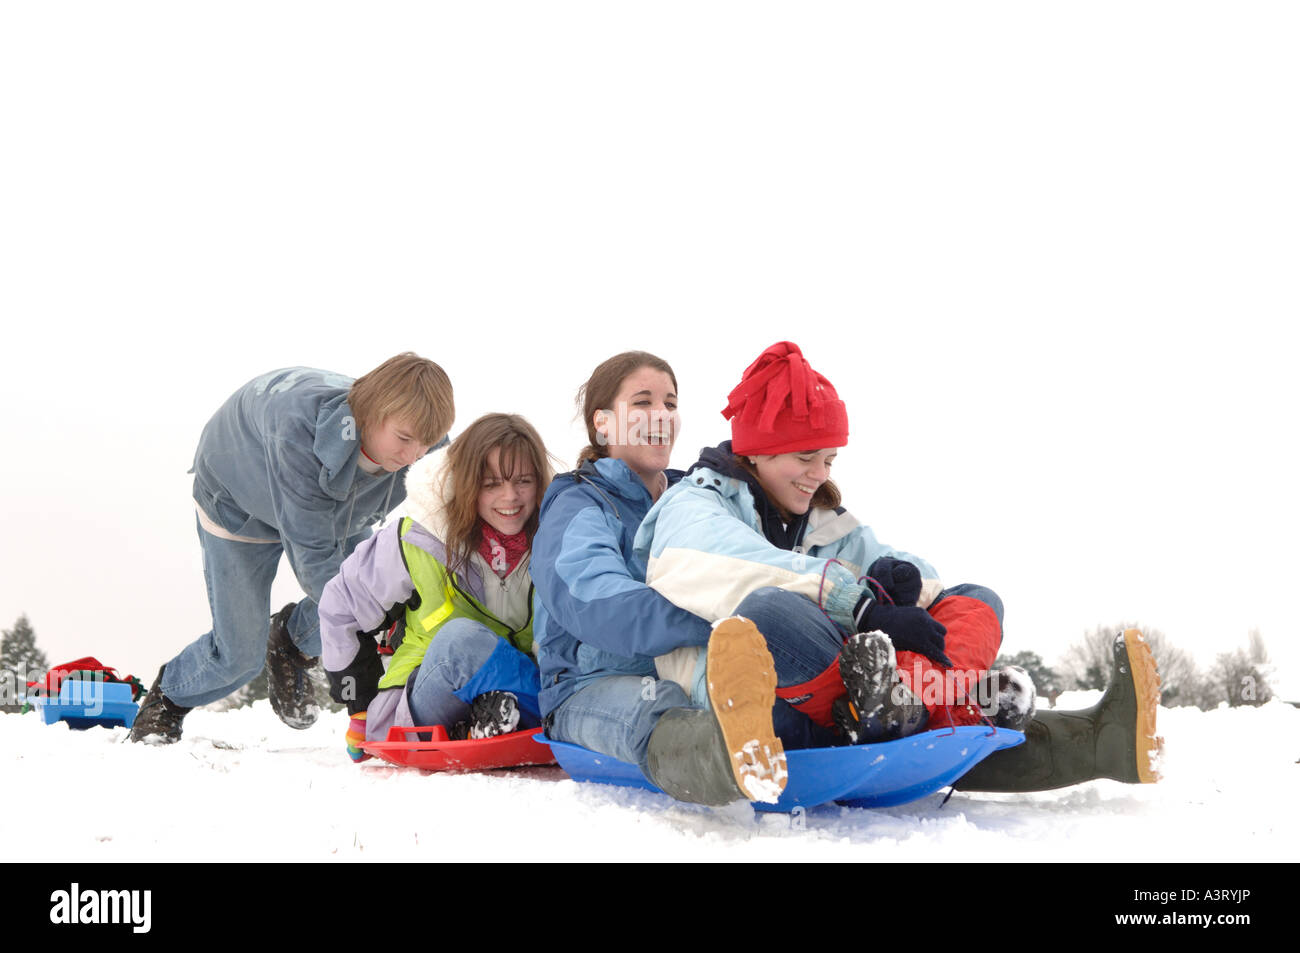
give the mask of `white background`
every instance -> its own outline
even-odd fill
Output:
[[[210,626],[186,473],[203,423],[238,385],[271,368],[300,363],[356,375],[410,348],[443,364],[457,388],[457,431],[486,411],[524,412],[568,466],[582,442],[572,397],[594,365],[620,349],[653,350],[676,368],[685,423],[674,466],[730,434],[718,412],[745,366],[769,343],[793,339],[848,403],[852,435],[836,466],[848,507],[885,541],[929,558],[948,581],[992,585],[1007,603],[1005,651],[1035,650],[1051,662],[1088,627],[1127,620],[1156,626],[1206,664],[1259,626],[1286,682],[1300,669],[1300,630],[1291,607],[1297,531],[1293,350],[1300,210],[1297,13],[1284,3],[340,3],[6,3],[0,7],[0,399],[0,625],[26,612],[51,663],[87,654],[150,682],[159,665]],[[286,571],[275,604],[297,597]]]

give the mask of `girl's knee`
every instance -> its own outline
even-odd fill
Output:
[[[461,617],[457,617],[450,620],[441,627],[431,641],[425,655],[425,662],[444,660],[451,657],[481,656],[484,660],[496,646],[498,636],[479,622]]]
[[[1002,599],[992,589],[974,584],[961,584],[944,591],[943,596],[961,596],[977,600],[989,606],[994,611],[1000,627],[1003,622],[1004,612]]]

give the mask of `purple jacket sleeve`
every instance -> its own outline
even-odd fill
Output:
[[[409,598],[415,589],[402,557],[399,531],[401,521],[395,521],[359,544],[352,554],[342,562],[339,572],[326,584],[319,606],[323,666],[327,672],[338,672],[348,668],[356,658],[360,644],[357,634],[373,629],[382,623],[389,609]]]

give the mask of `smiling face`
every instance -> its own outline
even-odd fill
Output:
[[[428,452],[430,445],[419,441],[414,427],[407,421],[394,417],[388,417],[378,427],[362,429],[361,436],[362,450],[372,460],[389,472],[395,472],[414,463]]]
[[[477,513],[482,520],[504,535],[512,535],[522,532],[536,509],[538,480],[531,463],[521,453],[513,462],[508,480],[502,473],[499,447],[493,447],[488,454],[477,500]]]
[[[802,515],[808,511],[815,493],[830,478],[830,469],[838,451],[832,448],[754,457],[755,466],[760,484],[770,500],[793,515]]]
[[[595,429],[607,448],[609,458],[622,460],[643,480],[654,478],[667,467],[673,444],[680,426],[675,389],[671,378],[666,372],[644,366],[624,377],[611,408],[596,411],[593,417]]]

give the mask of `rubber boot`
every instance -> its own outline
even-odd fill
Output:
[[[1136,628],[1118,635],[1113,644],[1112,676],[1102,699],[1093,707],[1079,711],[1039,711],[1025,728],[1026,740],[1022,745],[993,753],[955,783],[955,788],[966,791],[1019,792],[1050,790],[1104,777],[1128,783],[1154,783],[1160,777],[1152,762],[1164,743],[1156,734],[1156,714],[1160,698],[1160,680],[1152,653]]]
[[[651,781],[664,792],[681,801],[719,806],[742,800],[776,803],[788,780],[784,748],[773,730],[772,717],[776,683],[775,667],[763,636],[749,620],[734,616],[718,623],[711,634],[706,657],[706,677],[711,710],[675,708],[663,713],[652,732],[647,747],[647,773]]]

